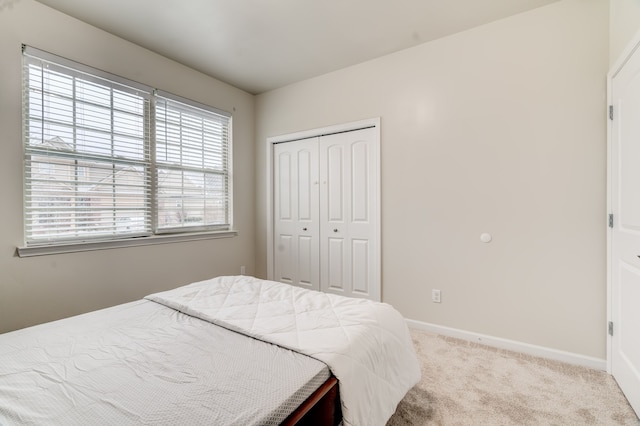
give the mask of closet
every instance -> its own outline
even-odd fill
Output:
[[[271,279],[311,289],[349,296],[380,300],[379,157],[379,126],[374,124],[363,128],[331,132],[331,129],[320,129],[318,135],[301,137],[296,139],[272,142],[272,229],[270,242],[272,253],[269,257],[273,263]]]

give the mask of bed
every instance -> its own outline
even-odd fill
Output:
[[[0,335],[0,425],[29,424],[87,425],[92,424],[286,425],[305,424],[384,425],[408,390],[420,379],[420,373],[407,328],[401,315],[387,304],[326,294],[245,276],[215,278],[147,296],[141,300],[74,317]]]

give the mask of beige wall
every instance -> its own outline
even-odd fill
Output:
[[[610,49],[609,53],[610,65],[613,65],[619,57],[627,45],[640,30],[640,0],[610,0]]]
[[[256,272],[266,276],[265,167],[266,137],[372,117],[381,116],[383,300],[396,306],[407,318],[605,359],[606,236],[605,181],[606,160],[605,103],[608,56],[608,2],[597,0],[566,0],[523,14],[258,96],[256,106],[257,219]],[[442,304],[429,302],[432,288],[442,289]],[[478,238],[483,231],[493,234],[493,242],[484,245]]]
[[[255,209],[254,96],[217,81],[30,0],[19,0],[0,3],[0,145],[0,261],[0,332],[6,331],[136,299],[150,293],[221,274],[237,274],[241,265],[246,265],[248,274],[254,270]],[[22,185],[21,106],[21,48],[22,43],[225,110],[233,112],[235,225],[240,235],[235,238],[37,257],[20,259],[14,256],[15,247],[22,244]]]

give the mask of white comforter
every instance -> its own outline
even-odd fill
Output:
[[[231,276],[194,283],[177,289],[151,295],[146,298],[223,327],[306,354],[327,364],[339,381],[344,425],[384,425],[408,390],[420,380],[420,371],[407,326],[402,316],[391,305],[307,290],[280,283],[243,276]]]

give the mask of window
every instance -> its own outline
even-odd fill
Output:
[[[218,227],[224,229],[229,229],[229,157],[228,148],[229,132],[228,117],[177,100],[157,91],[155,99],[156,134],[155,145],[157,184],[157,232],[163,232],[183,228]]]
[[[24,130],[24,201],[25,245],[34,246],[147,237],[162,233],[189,233],[206,231],[229,230],[231,221],[230,114],[99,71],[29,47],[25,47],[23,76]]]

